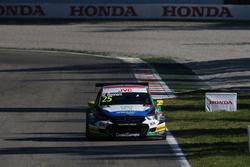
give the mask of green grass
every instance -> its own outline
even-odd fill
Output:
[[[163,109],[165,113],[167,121],[167,126],[176,138],[187,158],[193,167],[250,167],[250,151],[248,151],[248,137],[247,128],[250,123],[250,94],[238,94],[238,112],[217,112],[211,113],[205,112],[205,90],[209,91],[209,86],[201,80],[197,76],[191,69],[184,65],[167,59],[144,59],[147,61],[157,70],[168,86],[177,92],[177,99],[170,99],[166,100]]]
[[[180,98],[167,100],[164,110],[166,111],[167,125],[177,140],[193,167],[248,167],[250,163],[250,153],[248,150],[248,141],[247,126],[250,125],[250,95],[238,95],[238,106],[239,110],[236,112],[220,112],[210,113],[204,112],[204,93],[194,93],[184,95]]]

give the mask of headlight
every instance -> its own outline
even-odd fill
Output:
[[[149,120],[155,120],[156,118],[156,116],[154,115],[150,115],[146,116],[146,119]]]

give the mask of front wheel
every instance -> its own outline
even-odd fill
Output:
[[[92,140],[93,138],[94,137],[90,134],[89,129],[89,115],[90,114],[86,113],[86,122],[85,135],[87,140]]]

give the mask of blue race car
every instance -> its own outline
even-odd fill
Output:
[[[95,101],[90,101],[88,104],[91,108],[86,117],[86,137],[89,139],[94,139],[100,137],[109,137],[113,138],[118,137],[159,137],[165,139],[166,135],[166,129],[164,116],[162,115],[161,106],[163,102],[162,100],[154,100],[151,95],[149,91],[148,83],[116,83],[112,84],[96,84],[96,86],[101,88],[97,96]]]

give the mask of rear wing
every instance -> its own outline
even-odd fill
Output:
[[[122,82],[120,83],[96,83],[96,87],[101,87],[113,85],[136,85],[149,86],[149,83],[147,82]]]

